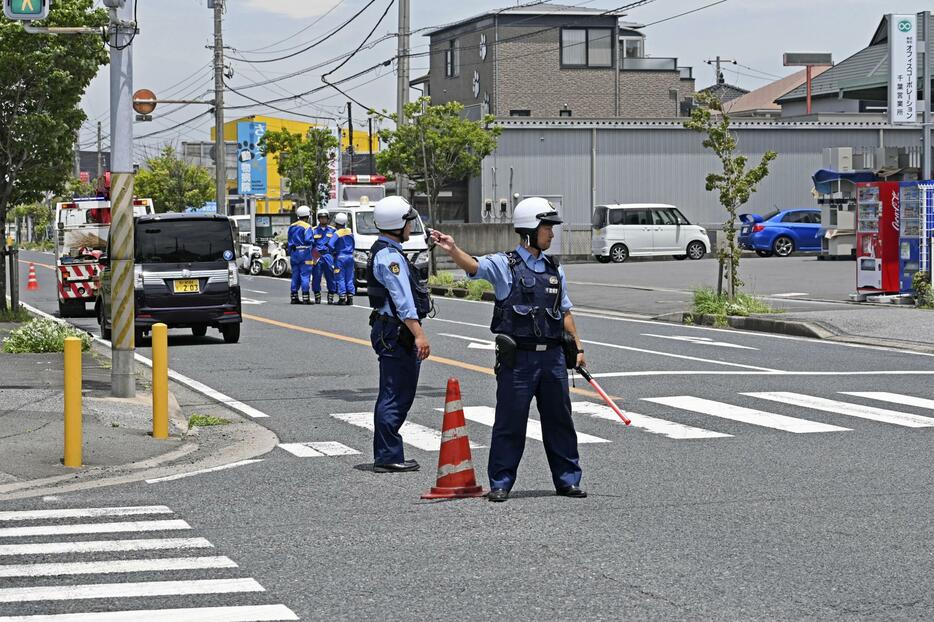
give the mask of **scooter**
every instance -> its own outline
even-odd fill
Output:
[[[290,263],[284,246],[275,240],[269,240],[267,244],[267,251],[268,257],[264,258],[266,266],[272,275],[276,277],[281,277],[290,275],[291,269]]]
[[[239,268],[244,272],[254,276],[259,275],[262,270],[262,251],[260,247],[252,244],[241,244],[241,255]]]

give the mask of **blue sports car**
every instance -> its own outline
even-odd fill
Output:
[[[741,214],[740,219],[742,223],[739,238],[739,244],[741,248],[755,251],[761,257],[779,256],[786,257],[797,251],[821,251],[821,211],[815,208],[803,208],[801,209],[775,210],[765,215],[751,214]]]

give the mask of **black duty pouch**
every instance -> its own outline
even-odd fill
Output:
[[[414,335],[405,323],[400,322],[399,327],[399,334],[398,341],[401,347],[405,349],[406,351],[414,349],[415,345],[415,339]]]
[[[575,369],[577,366],[577,359],[579,352],[575,339],[570,333],[564,332],[562,335],[562,345],[567,369]]]
[[[505,366],[511,369],[515,368],[517,360],[517,343],[513,338],[507,335],[499,334],[495,338],[495,346],[496,358],[495,371],[498,372],[501,366]]]

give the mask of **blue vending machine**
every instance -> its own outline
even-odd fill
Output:
[[[921,218],[922,206],[922,191],[919,185],[924,182],[910,181],[900,183],[899,209],[895,212],[899,215],[899,268],[900,292],[904,294],[914,293],[913,280],[914,275],[920,270],[921,264],[920,260],[922,228]]]

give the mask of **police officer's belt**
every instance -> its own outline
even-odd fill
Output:
[[[516,349],[524,351],[546,351],[561,345],[561,343],[557,341],[550,341],[542,343],[530,342],[520,342],[522,341],[516,343]]]
[[[296,250],[305,250],[311,248],[311,246],[294,246],[293,248]]]
[[[379,312],[379,310],[374,309],[371,313],[369,319],[369,325],[372,326],[377,321],[383,321],[391,325],[406,325],[403,321],[394,316],[387,315]]]

